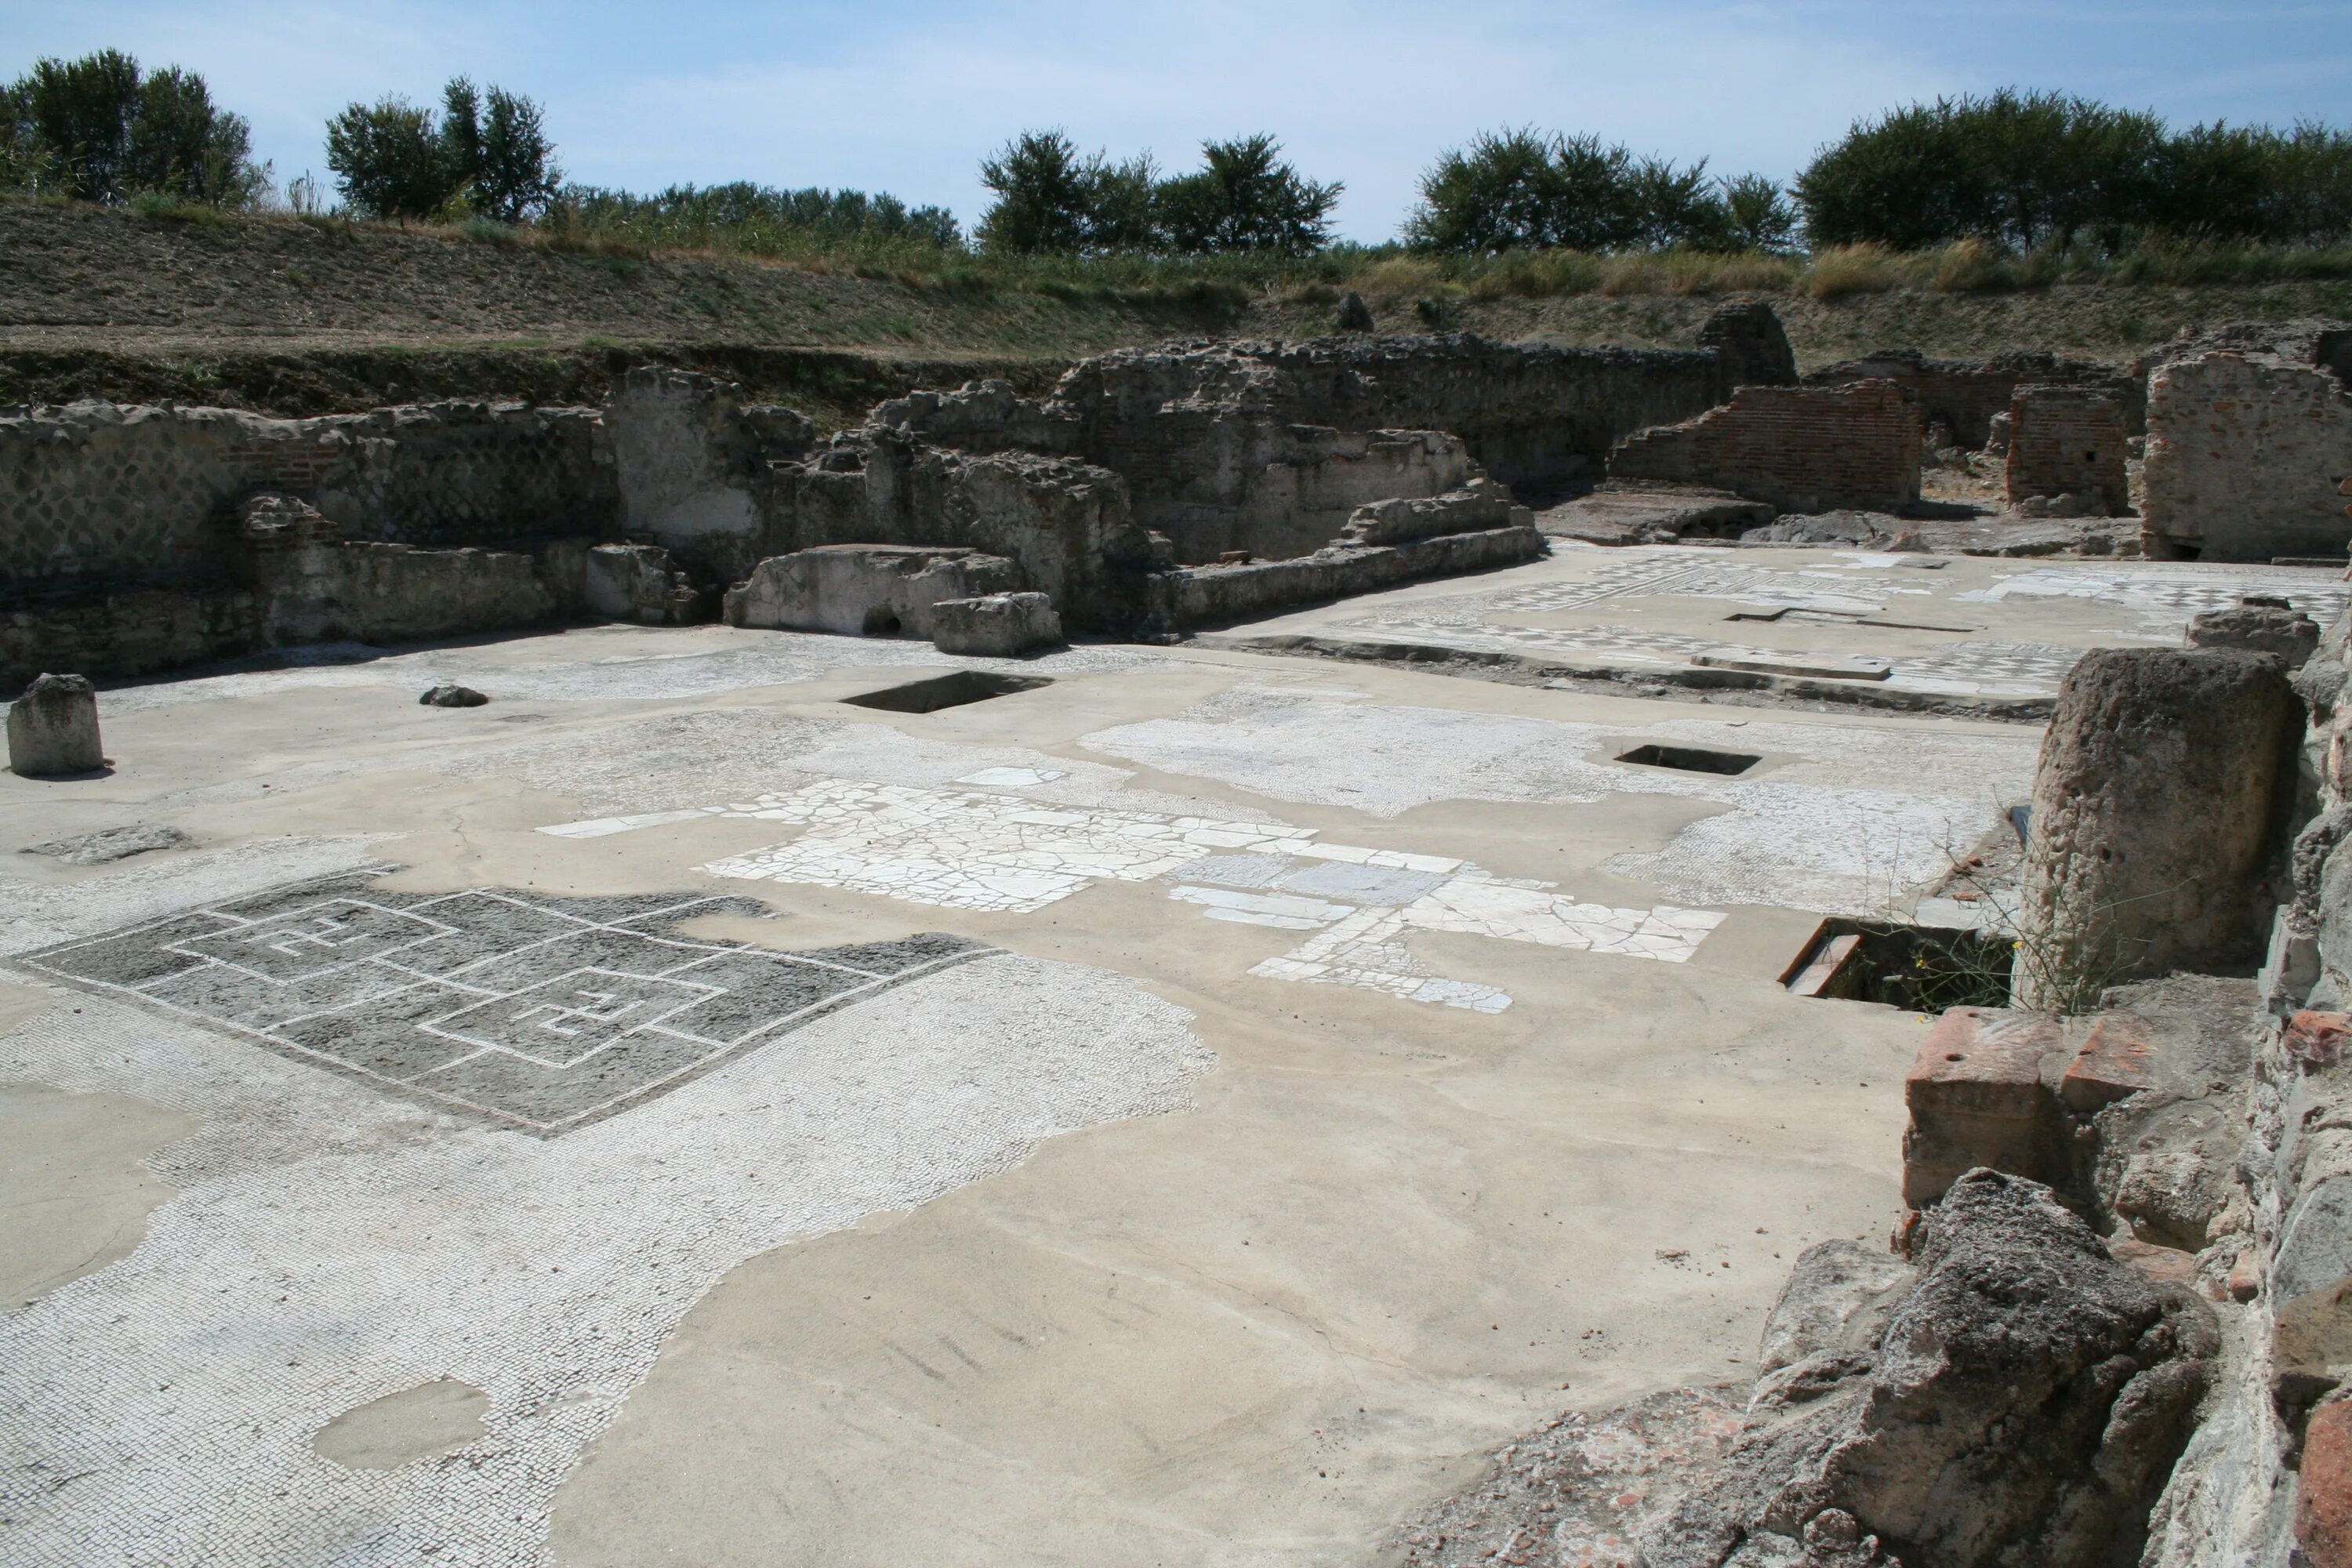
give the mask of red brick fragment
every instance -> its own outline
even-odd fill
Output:
[[[2296,1531],[2303,1561],[2312,1568],[2352,1568],[2352,1402],[2337,1401],[2313,1411],[2305,1430],[2298,1492]]]
[[[2071,1110],[2086,1116],[2105,1106],[2157,1085],[2154,1048],[2146,1021],[2127,1013],[2102,1014],[2064,1073],[2060,1085],[2061,1097]]]
[[[1929,1031],[1906,1079],[1906,1101],[1915,1116],[1923,1110],[2024,1119],[2040,1116],[2044,1102],[2039,1063],[2063,1043],[2057,1023],[2042,1016],[2011,1015],[1997,1009],[1961,1007],[1946,1012]]]
[[[2186,1250],[2146,1243],[2126,1236],[2119,1236],[2107,1240],[2107,1251],[2115,1260],[2157,1282],[2193,1286],[2197,1272],[2196,1255]]]
[[[2348,1042],[2352,1042],[2352,1016],[2340,1012],[2305,1011],[2295,1013],[2287,1025],[2284,1044],[2293,1058],[2310,1066],[2326,1066],[2344,1058]]]
[[[1904,1201],[1915,1208],[1933,1203],[1966,1171],[1980,1165],[2044,1182],[2063,1176],[2063,1157],[2056,1102],[2042,1083],[2041,1060],[2063,1047],[2056,1021],[1995,1009],[1956,1008],[1943,1015],[1923,1043],[1906,1079],[1906,1094],[1911,1121],[1904,1141]]]

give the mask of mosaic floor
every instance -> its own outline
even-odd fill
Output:
[[[1633,910],[1579,900],[1541,881],[1505,879],[1457,858],[1321,842],[1313,829],[1108,809],[1069,809],[980,790],[940,790],[828,780],[728,805],[554,825],[540,830],[561,837],[595,837],[709,814],[798,826],[807,830],[788,843],[714,862],[702,868],[723,876],[842,889],[940,907],[1016,914],[1040,910],[1102,879],[1171,882],[1175,900],[1200,907],[1208,918],[1318,933],[1292,952],[1260,963],[1250,973],[1267,978],[1364,986],[1418,1001],[1492,1013],[1509,1006],[1509,995],[1493,987],[1432,975],[1394,941],[1409,930],[1459,931],[1553,947],[1682,963],[1725,917],[1718,912],[1663,906]],[[1006,784],[1014,770],[993,770],[970,782]]]
[[[21,955],[14,962],[42,973],[194,1022],[233,1029],[283,1053],[454,1110],[542,1136],[563,1132],[640,1101],[823,1015],[992,949],[954,936],[930,932],[891,942],[788,953],[674,935],[680,922],[719,912],[760,912],[743,900],[666,896],[575,900],[486,888],[434,897],[394,893],[363,872],[297,885]]]
[[[748,1049],[616,1114],[545,1140],[435,1114],[424,1105],[249,1043],[255,1037],[98,994],[0,1035],[0,1079],[33,1079],[73,1092],[125,1094],[182,1112],[203,1130],[151,1157],[173,1195],[150,1216],[137,1253],[0,1315],[0,1561],[27,1568],[451,1564],[457,1568],[546,1568],[551,1501],[696,1301],[750,1257],[927,1200],[1021,1162],[1038,1141],[1088,1125],[1178,1110],[1210,1061],[1184,1012],[1133,981],[1086,966],[993,952],[919,973],[869,1006],[832,1012],[795,1027],[788,1048]],[[484,1391],[481,1432],[447,1454],[391,1468],[352,1467],[313,1446],[331,1422],[370,1403],[447,1378]]]
[[[2231,566],[2219,582],[2213,569],[2142,562],[2106,567],[2078,563],[2019,571],[1989,587],[1944,593],[1936,574],[1945,568],[1939,558],[1862,552],[1825,552],[1821,565],[1795,569],[1748,563],[1727,552],[1676,550],[1622,552],[1578,580],[1415,603],[1339,623],[1339,629],[1376,631],[1384,638],[1457,649],[1681,666],[1701,654],[1769,659],[1786,656],[1727,637],[1663,632],[1622,624],[1570,626],[1515,625],[1510,618],[1601,610],[1616,600],[1644,598],[1712,599],[1810,618],[1857,622],[1864,618],[1948,620],[1961,606],[2024,599],[2075,598],[2127,610],[2134,624],[2101,634],[2113,642],[2177,644],[2194,614],[2231,606],[2245,593],[2279,594],[2326,626],[2352,605],[2352,590],[2310,571]],[[1887,687],[1934,694],[2024,697],[2049,695],[2084,651],[2079,646],[2011,639],[1975,639],[1888,660]]]

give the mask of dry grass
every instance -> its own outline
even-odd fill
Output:
[[[1814,299],[1825,301],[1854,294],[1884,292],[1894,289],[1903,281],[1895,256],[1874,243],[1830,248],[1817,254],[1802,274],[1802,289]]]

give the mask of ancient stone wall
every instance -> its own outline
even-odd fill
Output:
[[[2126,437],[2120,404],[2104,390],[2085,387],[2032,385],[2019,387],[2009,406],[2011,437],[2006,473],[2006,497],[2012,504],[2034,497],[2078,496],[2094,515],[2118,516],[2129,512]]]
[[[1135,521],[1121,476],[1071,459],[1011,450],[976,454],[943,450],[897,430],[868,429],[836,437],[834,445],[806,463],[772,465],[762,489],[757,552],[761,558],[835,543],[968,547],[1008,558],[1020,568],[1024,586],[1049,594],[1070,626],[1086,631],[1131,631],[1143,616],[1143,574],[1173,563],[1165,544]]]
[[[1707,322],[1696,351],[1649,351],[1495,342],[1467,333],[1320,339],[1304,342],[1182,343],[1115,352],[1075,365],[1058,385],[1050,405],[1076,420],[1080,455],[1130,477],[1139,516],[1158,516],[1163,491],[1155,480],[1202,425],[1218,420],[1321,426],[1340,431],[1425,430],[1454,435],[1488,474],[1510,486],[1539,489],[1598,471],[1614,443],[1633,431],[1688,417],[1725,401],[1738,384],[1783,384],[1793,380],[1793,355],[1769,308],[1752,303],[1727,306]]]
[[[2352,397],[2334,372],[2319,366],[2226,349],[2168,363],[2152,376],[2142,507],[2147,552],[2155,557],[2258,562],[2285,556],[2344,558],[2352,539],[2352,523],[2336,487],[2352,472]]]
[[[1609,457],[1611,478],[1706,485],[1770,503],[1787,511],[1814,511],[1841,508],[1895,510],[1918,501],[1921,463],[1920,406],[1911,394],[1891,381],[1872,380],[1835,388],[1742,387],[1724,405],[1677,424],[1641,432],[1622,441]]]
[[[0,689],[11,689],[47,669],[67,668],[101,676],[135,676],[275,647],[336,641],[386,643],[508,630],[546,622],[579,611],[586,540],[542,542],[529,552],[425,548],[334,539],[329,526],[308,536],[238,540],[230,547],[224,574],[202,584],[79,595],[41,595],[0,610]]]
[[[1380,590],[1417,579],[1520,563],[1538,558],[1545,549],[1544,538],[1520,512],[1520,521],[1496,527],[1407,539],[1386,546],[1341,542],[1302,557],[1232,564],[1178,567],[1154,574],[1149,581],[1152,624],[1171,630],[1216,626],[1286,608]]]
[[[1958,446],[1975,451],[1987,447],[1991,417],[2009,409],[2018,387],[2028,384],[2077,386],[2103,392],[2116,400],[2128,435],[2145,431],[2145,376],[2133,370],[2086,361],[2063,360],[2045,353],[2018,352],[1979,362],[1927,358],[1916,350],[1895,348],[1824,367],[1805,375],[1804,386],[1831,388],[1872,379],[1892,380],[1918,397],[1926,427],[1947,426]]]
[[[367,414],[283,421],[221,408],[167,409],[82,403],[0,415],[0,600],[43,593],[114,591],[139,584],[216,581],[226,569],[223,531],[236,500],[257,490],[278,491],[306,499],[348,539],[423,545],[523,543],[565,534],[599,533],[613,521],[616,500],[609,466],[599,459],[595,411],[457,403],[377,410]]]
[[[811,421],[787,409],[745,404],[736,384],[708,375],[650,365],[631,371],[618,382],[604,411],[614,472],[618,531],[632,542],[660,545],[689,574],[712,584],[746,578],[760,558],[761,500],[768,463],[805,458],[813,441]]]

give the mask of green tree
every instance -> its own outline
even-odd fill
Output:
[[[388,98],[373,106],[352,103],[328,123],[328,162],[348,203],[368,216],[394,218],[429,217],[462,202],[479,214],[510,223],[543,215],[561,190],[562,177],[543,129],[543,111],[536,102],[493,85],[484,93],[462,75],[445,84],[440,117],[401,98]]]
[[[542,215],[562,189],[563,174],[553,160],[553,147],[543,132],[543,111],[538,103],[493,85],[487,94],[488,114],[482,128],[473,174],[478,208],[495,218],[510,223]]]
[[[133,58],[110,48],[73,60],[45,58],[0,93],[0,177],[20,187],[53,189],[86,200],[118,203],[142,192],[161,192],[186,200],[242,205],[259,195],[268,176],[251,159],[249,127],[242,118],[216,108],[201,76],[174,68],[144,76]]]
[[[261,195],[268,184],[266,172],[250,158],[250,129],[243,117],[221,111],[213,104],[203,77],[173,68],[147,75],[140,84],[137,113],[130,125],[124,163],[126,182],[134,189],[164,193],[184,200],[236,206],[248,205]]]
[[[1404,226],[1408,242],[1423,249],[1487,255],[1515,248],[1562,247],[1599,252],[1620,248],[1639,239],[1644,219],[1633,182],[1633,160],[1622,146],[1603,144],[1596,136],[1544,135],[1527,128],[1478,134],[1465,148],[1447,150],[1421,180],[1421,201]]]
[[[977,227],[976,237],[984,248],[1016,254],[1089,254],[1148,247],[1152,241],[1152,196],[1157,173],[1148,154],[1116,164],[1101,151],[1082,157],[1065,132],[1055,130],[1024,132],[982,164],[982,181],[996,196]]]
[[[1780,252],[1791,247],[1800,216],[1779,183],[1762,174],[1751,173],[1724,180],[1720,188],[1724,210],[1726,248],[1737,251]]]
[[[1996,205],[1983,166],[1957,124],[1961,106],[1948,99],[1930,105],[1914,105],[1890,111],[1874,122],[1857,122],[1843,141],[1820,152],[1795,182],[1809,239],[1815,247],[1872,242],[1906,249],[1927,248],[1991,226]]]
[[[1087,163],[1064,132],[1024,132],[982,164],[982,182],[996,197],[977,226],[976,236],[985,248],[1017,254],[1076,254],[1085,247],[1088,229],[1090,184]]]
[[[399,97],[387,97],[373,106],[352,103],[328,122],[326,157],[345,203],[363,216],[401,219],[429,216],[442,209],[459,190],[431,112]]]
[[[1686,247],[1702,249],[1726,248],[1729,222],[1721,195],[1705,173],[1706,159],[1684,168],[1665,159],[1652,157],[1633,164],[1626,183],[1634,226],[1633,243],[1651,249]]]
[[[1292,164],[1280,159],[1280,143],[1268,133],[1202,144],[1206,168],[1160,183],[1153,198],[1160,236],[1177,252],[1262,251],[1304,257],[1330,244],[1328,216],[1344,188],[1339,184],[1319,184],[1303,178]]]
[[[1855,125],[1841,142],[1822,150],[1797,180],[1809,237],[1816,246],[1872,241],[1900,248],[1923,248],[1968,237],[1999,247],[2070,246],[2084,237],[2118,249],[2141,227],[2168,225],[2166,186],[2179,173],[2178,149],[2158,118],[2064,94],[2003,91],[1909,106]],[[2251,149],[2228,146],[2225,140],[2192,151],[2219,153],[2221,165]],[[2225,171],[2208,170],[2227,184]]]

